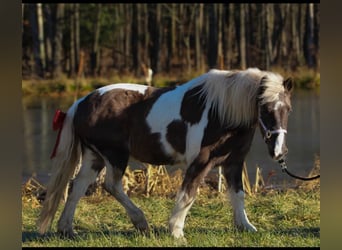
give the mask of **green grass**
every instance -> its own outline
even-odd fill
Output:
[[[246,211],[250,221],[257,227],[258,232],[254,233],[246,232],[240,232],[234,229],[232,222],[232,212],[226,196],[215,191],[211,194],[200,193],[186,218],[184,230],[186,241],[173,239],[168,233],[168,219],[174,204],[174,198],[157,196],[145,197],[141,195],[130,197],[145,213],[151,229],[150,235],[146,236],[138,233],[133,227],[123,207],[111,196],[95,194],[81,199],[76,210],[74,222],[74,228],[78,235],[74,240],[60,238],[56,231],[56,222],[59,217],[62,207],[60,206],[50,231],[44,237],[37,234],[36,221],[41,206],[33,196],[23,196],[22,203],[22,247],[29,247],[138,247],[169,246],[208,247],[216,246],[239,247],[320,247],[320,190],[318,186],[308,189],[300,188],[281,191],[272,190],[245,197]]]

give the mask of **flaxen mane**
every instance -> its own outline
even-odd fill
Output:
[[[260,83],[264,86],[265,90],[260,97],[262,103],[273,101],[277,99],[280,92],[284,92],[284,88],[282,84],[283,79],[280,75],[264,71],[255,68],[251,68],[245,71],[234,71],[212,70],[208,72],[201,95],[209,102],[213,104],[213,109],[217,114],[222,124],[229,127],[250,126],[257,114],[257,97],[260,85]]]

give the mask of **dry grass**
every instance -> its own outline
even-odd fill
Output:
[[[170,174],[168,172],[165,166],[153,166],[149,164],[144,164],[143,168],[133,170],[129,167],[127,168],[124,176],[123,177],[123,187],[125,192],[130,196],[140,196],[142,195],[146,197],[155,196],[174,197],[179,189],[183,179],[183,171],[179,169]],[[266,185],[259,167],[257,167],[255,180],[253,186],[248,178],[247,168],[244,164],[243,175],[243,183],[245,192],[249,195],[252,196],[259,193],[263,193],[268,191],[270,187]],[[218,170],[218,172],[210,174],[205,178],[200,187],[198,192],[206,194],[214,192],[220,192],[224,193],[226,190],[226,185],[223,177]],[[37,202],[44,199],[45,186],[41,184],[32,176],[22,187],[22,195],[23,199],[35,199],[32,197],[37,197]],[[104,180],[105,170],[100,173],[97,182],[89,187],[86,195],[100,195],[106,192],[102,186]],[[307,190],[320,189],[320,178],[312,181],[306,181],[296,180],[295,184],[293,188],[299,188]],[[314,165],[311,171],[307,177],[316,176],[320,171],[320,159],[316,156]]]

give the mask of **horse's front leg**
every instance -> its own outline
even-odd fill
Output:
[[[211,168],[211,164],[201,164],[195,161],[187,170],[183,181],[182,186],[177,195],[176,204],[172,212],[169,222],[169,228],[171,235],[175,237],[175,238],[179,238],[184,237],[184,231],[183,233],[184,224],[186,216],[194,201],[196,196],[198,187],[202,180],[204,178]]]
[[[243,165],[243,161],[241,162],[230,162],[224,165],[223,164],[224,174],[227,182],[228,188],[227,192],[233,209],[233,213],[234,221],[236,227],[241,230],[245,230],[254,232],[258,230],[249,221],[245,209],[244,205],[244,201],[245,193],[243,189],[242,178]]]

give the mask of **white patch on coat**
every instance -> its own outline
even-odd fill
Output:
[[[231,189],[229,189],[229,196],[231,204],[232,204],[233,210],[234,221],[236,226],[245,230],[254,232],[258,230],[249,222],[244,206],[244,198],[245,194],[241,189],[239,192],[235,192],[235,190]]]
[[[107,92],[114,89],[122,89],[127,90],[136,91],[142,94],[145,94],[145,92],[148,87],[149,86],[139,84],[121,83],[116,83],[118,84],[113,84],[102,87],[96,90],[97,91],[98,91],[100,95],[102,95]]]
[[[191,207],[195,200],[194,196],[190,197],[183,191],[185,190],[180,190],[177,195],[176,200],[176,204],[172,211],[172,213],[169,222],[169,229],[171,233],[171,235],[175,237],[176,238],[180,238],[184,236],[184,234],[183,230],[186,216]]]
[[[185,157],[187,164],[189,164],[196,158],[200,151],[201,145],[202,140],[204,135],[204,131],[208,123],[208,114],[210,107],[211,106],[207,104],[203,112],[201,119],[199,123],[188,126],[188,129],[186,139],[186,146]]]
[[[283,132],[279,132],[279,133],[276,140],[275,144],[274,153],[275,157],[279,156],[282,152],[283,145],[285,136],[285,133]],[[282,129],[280,126],[280,130]]]
[[[206,115],[203,115],[201,120],[199,123],[192,126],[188,126],[187,133],[194,137],[192,141],[188,142],[189,135],[187,135],[186,146],[185,154],[181,154],[175,150],[172,146],[168,141],[166,137],[167,131],[167,127],[172,121],[177,120],[181,120],[181,116],[180,111],[183,98],[186,92],[196,86],[203,83],[202,76],[194,79],[183,85],[178,86],[174,90],[167,92],[160,96],[156,102],[153,105],[149,113],[146,118],[147,125],[151,128],[151,133],[160,133],[160,142],[166,155],[172,156],[175,159],[176,163],[184,163],[188,164],[190,162],[187,160],[194,158],[199,152],[199,148],[203,135],[203,131],[206,125],[207,121]],[[197,145],[199,146],[194,149],[189,149],[190,146]]]

